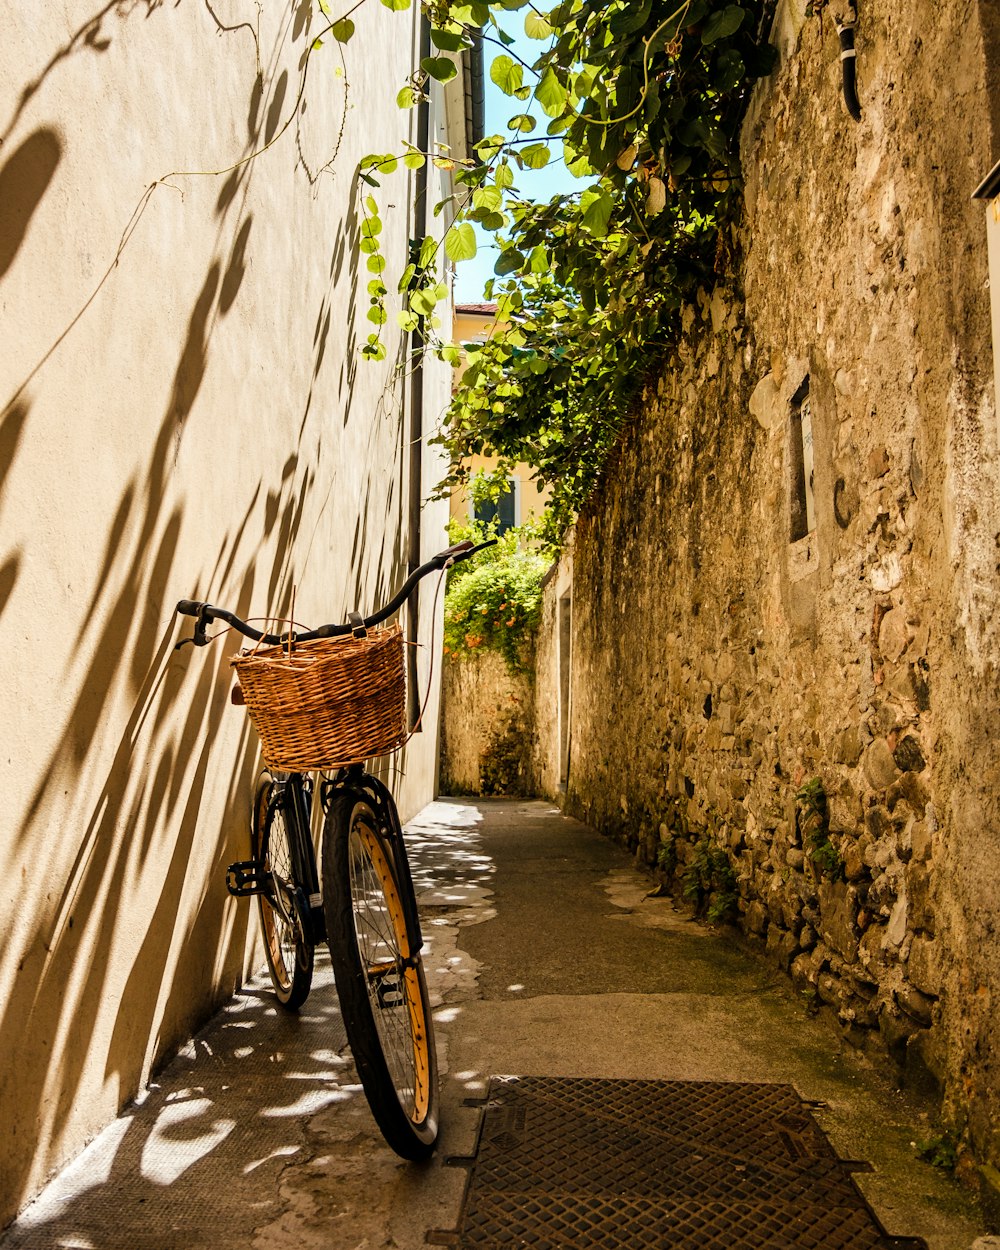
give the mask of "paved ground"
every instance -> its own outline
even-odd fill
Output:
[[[855,1053],[840,1049],[823,1023],[810,1019],[785,984],[713,932],[675,912],[669,900],[647,897],[650,883],[618,848],[540,802],[441,800],[407,828],[430,949],[428,959],[443,1072],[443,1129],[440,1149],[427,1166],[405,1165],[382,1144],[355,1079],[327,963],[322,963],[312,995],[297,1020],[274,1009],[264,980],[247,987],[160,1076],[143,1101],[108,1128],[0,1240],[1,1250],[236,1250],[377,1250],[417,1250],[430,1230],[456,1227],[466,1174],[445,1160],[473,1152],[479,1112],[464,1102],[481,1094],[492,1074],[788,1082],[806,1099],[825,1103],[817,1118],[841,1156],[874,1165],[858,1182],[890,1234],[925,1237],[931,1250],[967,1250],[982,1231],[965,1198],[947,1177],[916,1158],[912,1144],[929,1131],[918,1106],[880,1082]]]

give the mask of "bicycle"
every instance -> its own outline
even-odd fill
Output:
[[[388,786],[366,770],[364,760],[381,752],[374,750],[361,759],[339,760],[320,781],[319,796],[324,814],[319,871],[310,827],[315,787],[307,769],[265,768],[255,790],[250,826],[251,858],[228,866],[227,889],[236,897],[257,896],[267,966],[278,1003],[289,1012],[297,1011],[310,992],[316,944],[327,940],[346,1034],[370,1109],[388,1145],[405,1159],[420,1160],[432,1153],[438,1134],[438,1081],[432,1017],[421,954],[423,943],[412,880],[397,809]],[[300,633],[273,634],[261,631],[231,612],[206,602],[180,600],[176,612],[197,618],[193,636],[176,644],[208,645],[207,625],[220,620],[259,645],[289,649],[320,639],[362,638],[397,612],[424,576],[468,558],[490,544],[466,541],[443,551],[415,570],[387,605],[366,619],[350,612],[347,623]]]

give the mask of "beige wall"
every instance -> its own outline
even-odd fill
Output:
[[[364,153],[397,150],[413,115],[396,112],[393,97],[409,69],[414,18],[368,3],[354,15],[358,34],[342,52],[330,41],[312,57],[304,88],[300,64],[317,28],[307,5],[88,3],[64,1],[44,8],[5,2],[0,74],[0,604],[5,647],[0,714],[5,727],[0,976],[0,1224],[141,1087],[151,1069],[259,963],[248,906],[225,895],[224,865],[247,854],[245,829],[258,752],[242,711],[229,706],[231,638],[202,651],[172,649],[185,629],[172,613],[178,597],[206,597],[251,615],[288,608],[294,586],[296,617],[315,624],[376,602],[404,575],[408,429],[396,365],[402,348],[390,307],[387,362],[370,366],[357,351],[368,332],[368,274],[358,253],[353,172]],[[400,806],[410,814],[433,795],[437,732],[429,730],[409,747]],[[385,252],[400,265],[413,224],[407,216],[412,174],[384,179]],[[423,554],[442,546],[446,504],[423,509]],[[447,404],[451,370],[430,366],[425,382],[429,413]],[[232,171],[201,176],[178,171],[222,171],[271,142],[270,149]],[[435,485],[441,467],[425,452],[425,492]],[[431,596],[421,618],[429,642]]]
[[[550,487],[540,487],[528,465],[520,463],[512,467],[509,476],[516,480],[517,504],[516,524],[523,524],[540,517],[551,495]],[[492,314],[471,310],[479,306],[456,307],[453,323],[453,335],[456,343],[463,344],[488,339],[497,324]],[[451,494],[450,507],[452,520],[467,525],[472,516],[470,495],[464,488],[458,487]],[[476,455],[466,461],[470,474],[484,473],[489,474],[495,471],[499,462],[497,457]],[[454,372],[454,384],[457,389],[464,369]]]

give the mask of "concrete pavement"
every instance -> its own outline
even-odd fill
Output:
[[[201,1250],[311,1250],[418,1250],[430,1230],[456,1228],[466,1174],[444,1160],[473,1152],[479,1112],[464,1101],[482,1095],[492,1074],[792,1083],[804,1099],[826,1104],[814,1114],[842,1158],[869,1161],[874,1170],[855,1179],[890,1234],[925,1237],[931,1250],[969,1250],[982,1231],[969,1200],[949,1176],[918,1160],[913,1144],[932,1132],[923,1108],[908,1095],[895,1090],[799,1004],[786,982],[737,949],[727,937],[688,919],[666,899],[648,897],[651,883],[618,848],[543,802],[446,799],[429,806],[407,829],[428,944],[427,959],[443,1074],[443,1130],[436,1158],[421,1167],[405,1164],[386,1148],[374,1127],[350,1061],[326,959],[300,1017],[291,1018],[273,1007],[266,979],[246,987],[158,1077],[141,1103],[128,1109],[54,1182],[0,1241],[0,1250]]]

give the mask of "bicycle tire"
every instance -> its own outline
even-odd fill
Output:
[[[323,891],[328,940],[346,1034],[370,1109],[388,1145],[403,1158],[420,1161],[432,1153],[438,1134],[438,1079],[432,1017],[420,953],[410,956],[403,911],[401,889],[390,849],[370,805],[354,792],[335,795],[327,813],[323,834]]]
[[[266,960],[273,988],[279,1004],[287,1011],[294,1012],[305,1002],[311,988],[314,960],[313,947],[306,941],[294,915],[290,922],[273,901],[273,895],[262,893],[257,896]],[[265,772],[259,778],[255,793],[251,826],[251,858],[263,862],[272,884],[275,876],[287,881],[294,880],[290,843],[286,826],[286,812],[281,804],[271,805],[270,800],[276,783],[272,775]]]

